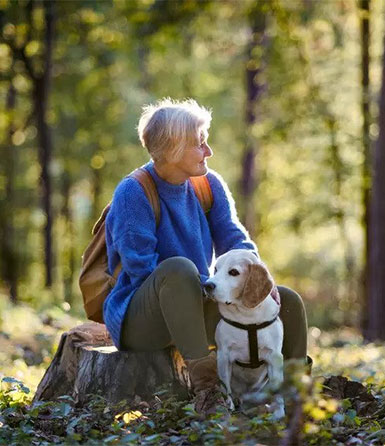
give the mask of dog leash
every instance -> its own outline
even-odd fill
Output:
[[[237,322],[228,319],[222,316],[222,319],[229,324],[235,327],[240,329],[247,330],[248,334],[249,349],[250,359],[250,363],[246,363],[238,361],[234,361],[240,366],[246,368],[258,368],[266,362],[264,360],[260,361],[258,353],[258,338],[257,331],[267,327],[276,321],[278,317],[278,314],[274,319],[264,322],[260,324],[241,324]]]

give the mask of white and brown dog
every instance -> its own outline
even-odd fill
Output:
[[[279,318],[280,304],[272,296],[275,286],[272,278],[266,266],[250,251],[242,249],[235,249],[217,258],[214,274],[204,286],[207,296],[216,300],[222,317],[217,326],[215,336],[217,347],[218,374],[226,389],[229,408],[233,411],[234,407],[233,397],[239,399],[240,403],[253,404],[258,404],[258,394],[266,384],[273,389],[278,388],[283,381],[283,357],[281,352],[283,339],[283,326]],[[276,406],[273,410],[276,418],[284,417],[284,406],[282,397],[278,397]]]

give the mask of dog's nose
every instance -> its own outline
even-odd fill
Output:
[[[209,281],[207,282],[203,285],[204,290],[208,293],[212,292],[216,287],[216,285],[212,282]]]

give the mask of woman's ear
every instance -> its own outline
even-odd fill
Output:
[[[244,306],[248,308],[252,308],[256,306],[260,303],[269,295],[273,288],[274,284],[273,280],[270,274],[265,265],[261,264],[252,264],[248,266],[248,276],[247,276],[242,296],[242,302]]]

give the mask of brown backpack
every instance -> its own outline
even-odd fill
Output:
[[[98,322],[103,323],[103,304],[107,296],[115,284],[118,276],[121,270],[121,263],[118,264],[112,276],[109,274],[106,244],[105,239],[105,219],[112,203],[109,203],[103,211],[100,217],[94,226],[92,232],[93,236],[82,257],[82,263],[79,280],[79,285],[83,298],[85,311],[88,319]],[[159,198],[154,180],[149,172],[143,168],[138,168],[127,176],[134,177],[142,186],[154,212],[157,226],[159,225],[160,217],[160,207]],[[208,180],[206,176],[190,177],[195,192],[206,215],[211,209],[213,200],[211,188]]]

